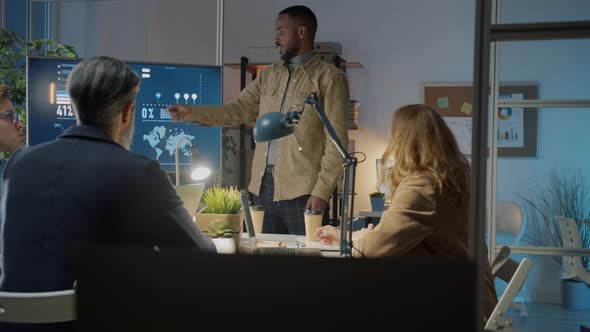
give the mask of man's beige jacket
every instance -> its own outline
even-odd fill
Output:
[[[306,63],[293,69],[291,81],[286,89],[289,76],[287,65],[275,64],[268,67],[253,81],[245,88],[235,100],[220,106],[192,106],[191,121],[210,126],[234,126],[255,121],[262,114],[280,111],[282,99],[285,95],[285,111],[301,110],[305,100],[312,92],[316,92],[332,125],[345,148],[348,143],[348,136],[345,124],[345,117],[349,100],[349,87],[346,75],[336,67],[320,59],[320,55],[315,55]],[[274,170],[274,200],[289,200],[303,195],[312,194],[327,201],[340,178],[343,163],[334,145],[327,134],[317,112],[312,107],[307,106],[295,131],[296,140],[292,135],[279,139]],[[258,196],[267,161],[268,142],[256,144],[249,187],[249,191]]]

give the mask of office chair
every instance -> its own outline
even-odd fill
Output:
[[[69,290],[50,292],[27,293],[5,292],[0,292],[0,322],[15,323],[23,323],[36,324],[66,322],[76,320],[75,301],[75,290]]]
[[[520,263],[513,260],[509,257],[511,250],[507,247],[502,247],[499,253],[492,264],[492,273],[497,277],[507,282],[508,284],[492,313],[486,323],[485,327],[485,331],[512,331],[512,320],[506,313],[510,308],[515,297],[522,287],[532,266],[532,261],[528,258],[524,258]]]
[[[523,210],[519,204],[511,201],[497,201],[496,208],[496,245],[519,245],[523,236],[525,228],[525,215]],[[523,300],[526,296],[526,288],[521,290],[514,300],[514,302],[511,306],[511,308],[518,310],[521,318],[526,318],[527,314],[526,307]],[[500,282],[496,282],[496,290],[501,291],[505,288],[503,283]]]
[[[509,201],[497,201],[496,206],[496,233],[509,235],[515,238],[509,243],[500,243],[502,244],[511,245],[519,243],[524,232],[525,220],[523,211],[519,204]]]
[[[590,272],[584,268],[581,256],[563,256],[563,260],[562,264],[563,270],[562,279],[571,279],[582,282],[583,282],[590,287]],[[583,248],[578,227],[575,221],[571,219],[557,216],[562,238],[563,247],[571,249],[579,249]]]

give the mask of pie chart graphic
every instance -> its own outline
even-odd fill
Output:
[[[510,108],[500,108],[498,112],[498,117],[502,120],[507,120],[511,118],[512,114],[512,109]]]

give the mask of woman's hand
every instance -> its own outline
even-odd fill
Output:
[[[374,224],[370,223],[366,228],[363,228],[358,231],[354,232],[353,233],[353,241],[355,241],[363,237],[370,231],[374,229]]]
[[[340,230],[330,225],[326,225],[321,227],[317,229],[314,235],[314,237],[318,240],[323,244],[336,244],[340,243]]]
[[[317,229],[314,235],[316,239],[320,241],[323,244],[340,244],[340,229],[329,225],[321,227]],[[353,241],[360,239],[364,236],[370,231],[374,229],[374,225],[369,223],[368,227],[355,232],[353,232]]]

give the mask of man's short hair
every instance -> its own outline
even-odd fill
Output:
[[[318,24],[317,20],[315,15],[311,9],[305,6],[300,5],[296,5],[284,9],[278,14],[281,15],[286,14],[290,17],[294,19],[300,24],[306,26],[310,31],[312,42],[314,42]]]
[[[102,56],[85,59],[74,67],[68,78],[67,89],[77,114],[78,120],[83,124],[97,127],[101,129],[107,129],[111,127],[114,118],[120,113],[127,103],[134,101],[140,82],[139,76],[122,61],[111,57]]]
[[[0,84],[0,98],[10,98],[10,89],[7,85],[3,84]]]

